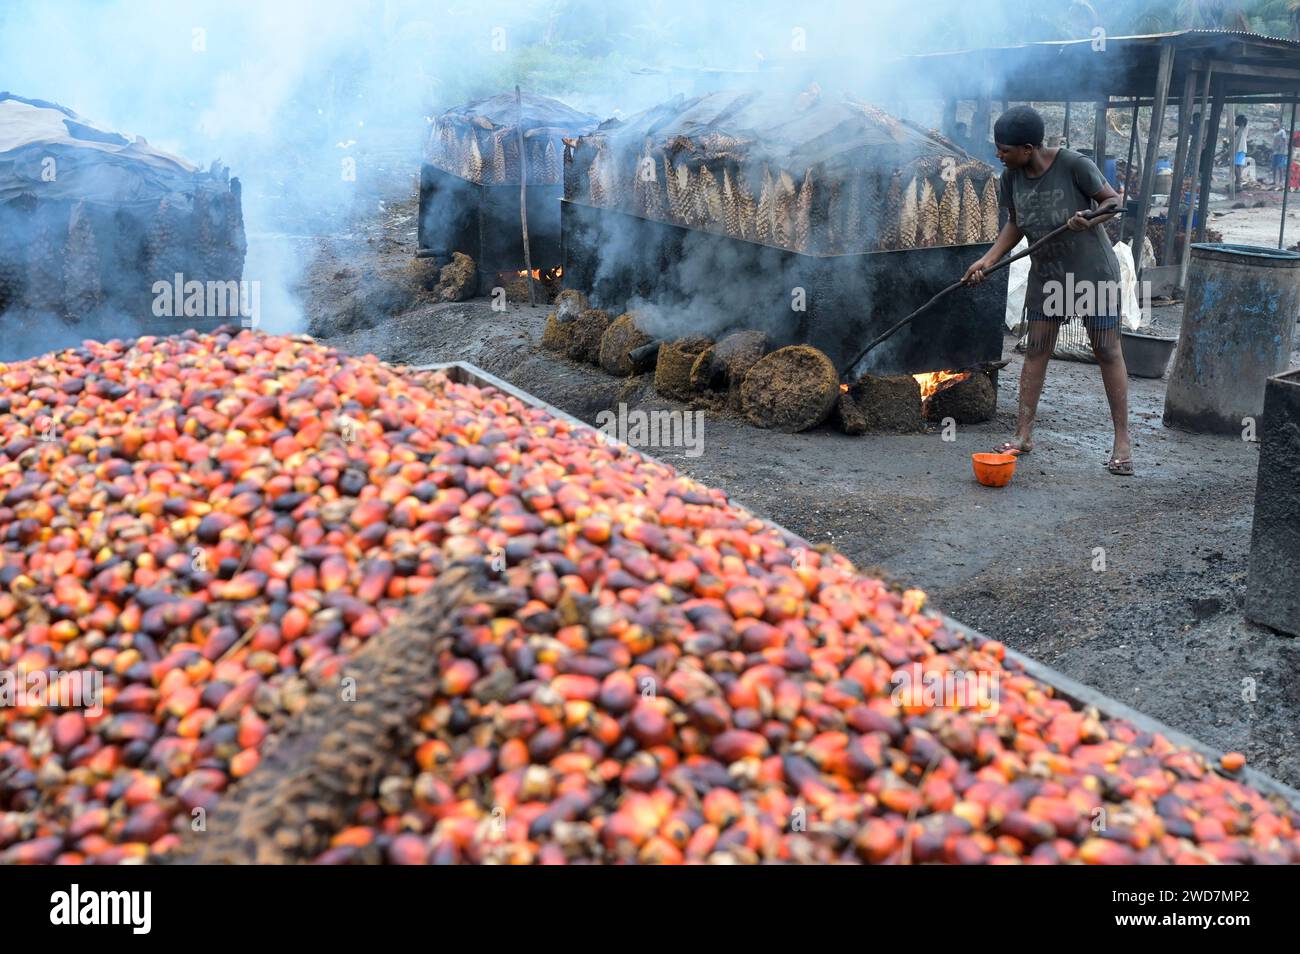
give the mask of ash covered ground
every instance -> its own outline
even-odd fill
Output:
[[[1259,447],[1243,440],[1185,434],[1162,426],[1164,381],[1129,379],[1138,477],[1113,478],[1102,467],[1110,449],[1109,419],[1098,370],[1092,365],[1054,360],[1049,371],[1033,454],[1021,460],[1012,485],[997,491],[974,483],[969,457],[1012,434],[1020,360],[1008,336],[996,420],[959,429],[953,443],[938,433],[848,437],[828,426],[800,435],[758,430],[723,412],[706,411],[702,456],[687,456],[685,449],[650,448],[651,453],[816,543],[831,543],[860,567],[926,590],[934,606],[1047,664],[1219,749],[1244,751],[1253,765],[1292,785],[1300,785],[1300,683],[1300,643],[1245,621],[1242,612]],[[654,394],[650,375],[623,380],[545,352],[539,344],[548,307],[510,304],[500,313],[484,298],[462,303],[430,303],[412,289],[411,256],[415,247],[415,202],[394,191],[385,203],[359,202],[355,219],[316,241],[318,252],[300,287],[310,332],[345,350],[410,364],[466,360],[587,421],[621,400],[643,409],[684,407]],[[1276,199],[1269,208],[1221,209],[1214,222],[1229,241],[1276,239]],[[1157,315],[1159,329],[1176,334],[1179,312],[1170,308]],[[1098,547],[1104,550],[1105,569],[1098,570]],[[1252,679],[1255,701],[1243,698]]]

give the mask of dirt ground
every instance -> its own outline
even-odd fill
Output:
[[[1137,476],[1127,480],[1108,475],[1102,465],[1110,449],[1109,418],[1096,366],[1054,360],[1042,400],[1036,445],[1006,489],[986,489],[973,481],[969,453],[987,449],[1012,432],[1020,360],[1008,336],[996,420],[959,429],[951,442],[937,430],[925,434],[846,436],[828,427],[794,435],[756,429],[724,412],[706,411],[702,455],[691,457],[685,448],[645,448],[700,480],[725,489],[736,501],[817,543],[831,543],[859,566],[926,590],[942,611],[1216,748],[1244,751],[1253,765],[1292,785],[1300,784],[1300,681],[1300,643],[1247,622],[1242,615],[1258,447],[1244,440],[1186,434],[1162,427],[1164,381],[1130,378]],[[623,380],[551,355],[539,347],[547,307],[510,304],[495,312],[487,298],[451,305],[407,300],[408,266],[415,245],[413,202],[392,201],[341,236],[322,242],[304,286],[304,306],[314,334],[345,350],[410,364],[467,360],[588,421],[620,401],[646,409],[684,407],[654,394],[649,375]],[[1277,209],[1228,209],[1214,220],[1228,241],[1261,241],[1270,221],[1276,243]],[[406,302],[394,315],[355,306],[357,300]],[[1177,330],[1177,308],[1158,313],[1160,329]]]

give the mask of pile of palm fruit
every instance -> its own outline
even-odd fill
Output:
[[[112,863],[139,859],[421,863],[712,862],[1030,863],[1289,862],[1300,860],[1299,814],[1238,780],[1239,756],[1215,764],[1152,733],[1073,705],[1011,662],[1000,645],[949,628],[916,590],[899,592],[734,505],[723,495],[592,431],[494,390],[339,353],[305,338],[225,332],[98,343],[0,367],[0,670],[102,673],[102,713],[27,700],[0,710],[0,862]],[[942,677],[981,673],[996,692],[960,700],[900,692],[899,677],[922,670]]]
[[[989,166],[973,159],[945,137],[851,99],[832,101],[813,91],[794,101],[750,91],[723,91],[689,99],[680,97],[622,121],[611,121],[579,139],[565,154],[565,196],[568,200],[810,254],[840,254],[993,241],[999,228],[996,172]]]
[[[514,95],[503,94],[468,103],[445,112],[433,123],[426,144],[426,162],[469,181],[481,184],[519,183],[521,169],[519,131],[522,125],[528,184],[557,185],[562,181],[564,139],[578,136],[597,126],[596,118],[573,109],[555,99],[526,93],[517,105]]]

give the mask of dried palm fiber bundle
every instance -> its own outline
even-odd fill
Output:
[[[744,233],[741,218],[741,204],[731,178],[729,170],[725,165],[723,169],[722,192],[723,226],[726,233],[733,237],[743,237]]]
[[[758,225],[757,202],[752,191],[746,182],[742,174],[738,171],[734,186],[741,238],[754,239],[757,233]]]
[[[959,244],[973,244],[982,241],[983,221],[983,211],[981,199],[971,178],[962,178],[961,204],[957,240]]]
[[[809,250],[810,238],[813,191],[812,176],[812,169],[809,168],[800,187],[794,210],[794,246],[797,251],[805,252]]]
[[[146,272],[152,281],[162,280],[171,282],[177,272],[185,272],[188,265],[188,250],[192,220],[191,203],[182,195],[168,194],[161,199],[150,220],[145,233]]]
[[[482,182],[485,168],[483,159],[479,144],[477,133],[473,128],[468,131],[468,143],[465,178],[473,182]]]
[[[903,200],[903,181],[900,173],[895,173],[891,178],[885,201],[885,209],[880,236],[880,247],[884,249],[896,249],[901,247],[900,236],[900,228]],[[846,238],[852,243],[851,233],[846,233]]]
[[[548,316],[543,330],[542,343],[544,348],[561,353],[567,352],[575,320],[590,307],[586,296],[578,290],[567,289],[560,292],[555,298],[555,308]]]
[[[842,189],[838,181],[832,179],[823,187],[824,195],[824,220],[819,223],[823,250],[832,253],[843,252],[843,228],[842,217],[843,211],[841,199]]]
[[[741,386],[741,397],[745,415],[754,425],[790,432],[802,431],[821,423],[829,414],[839,394],[839,377],[830,359],[819,350],[806,344],[783,347],[763,357],[749,369]]]
[[[654,218],[657,206],[658,186],[657,169],[653,158],[649,152],[648,142],[638,161],[634,185],[636,212]]]
[[[956,244],[960,213],[960,189],[956,182],[945,182],[939,209],[939,240],[941,245],[951,245]]]
[[[701,207],[706,218],[705,223],[710,229],[721,230],[725,229],[723,200],[722,191],[717,179],[707,165],[701,165],[699,174],[700,182],[700,189],[702,200]]]
[[[683,197],[679,188],[677,175],[669,156],[665,153],[663,157],[663,164],[665,183],[665,194],[668,214],[672,221],[679,223],[683,221],[684,212]]]
[[[717,386],[721,377],[714,360],[715,346],[711,344],[698,354],[691,368],[689,380],[692,392],[697,393],[707,392]]]
[[[917,181],[914,176],[904,188],[898,220],[898,248],[903,249],[913,248],[916,243],[916,239],[919,226],[918,187]]]
[[[90,209],[85,201],[78,201],[71,211],[63,272],[64,298],[69,313],[75,316],[93,309],[102,299],[100,258]]]
[[[722,379],[718,386],[725,386],[727,391],[727,402],[730,409],[738,413],[743,412],[743,402],[741,396],[741,386],[750,368],[771,349],[771,340],[766,332],[755,330],[745,330],[731,333],[720,339],[713,349],[712,363],[714,377]]]
[[[507,176],[505,146],[505,138],[508,132],[507,130],[500,130],[492,134],[491,139],[490,163],[487,172],[487,181],[496,184],[502,184],[508,181]],[[516,158],[516,167],[514,174],[513,181],[518,181],[518,167]]]
[[[196,189],[193,196],[191,211],[191,233],[194,239],[196,255],[192,257],[190,266],[194,273],[193,277],[202,281],[222,273],[228,240],[229,225],[222,195],[215,195],[203,189]]]
[[[998,188],[998,178],[990,176],[986,181],[983,190],[981,206],[982,210],[982,228],[984,241],[991,241],[995,240],[1000,230],[999,222],[1000,218]]]
[[[678,162],[677,167],[677,190],[681,196],[681,206],[685,224],[692,226],[701,225],[703,216],[703,197],[705,193],[698,172],[694,172],[686,162]]]
[[[775,213],[774,243],[783,248],[794,248],[795,236],[795,226],[794,219],[796,210],[797,194],[795,183],[792,176],[783,169],[779,175]]]
[[[542,165],[544,177],[544,181],[549,185],[561,182],[562,172],[561,163],[556,148],[554,139],[547,137],[544,148]]]
[[[624,377],[631,375],[634,369],[627,352],[653,341],[652,337],[642,329],[635,314],[629,312],[618,316],[610,325],[602,336],[599,353],[599,363],[602,369],[612,375]]]
[[[566,356],[572,360],[598,365],[602,338],[614,318],[606,310],[589,308],[584,310],[570,323],[572,327],[565,350]]]
[[[434,164],[448,171],[459,173],[462,162],[460,145],[455,130],[450,122],[441,122],[437,124],[437,147],[433,158]]]
[[[939,204],[929,179],[922,180],[920,195],[918,201],[918,229],[915,245],[920,246],[933,246],[938,244],[939,226]]]
[[[691,381],[691,374],[698,357],[713,345],[712,339],[704,336],[689,336],[672,341],[664,341],[659,348],[654,375],[655,390],[661,395],[682,400],[690,400],[695,390]]]
[[[563,167],[563,190],[565,199],[571,201],[579,201],[580,176],[573,157],[574,147],[566,142],[564,146]]]
[[[609,157],[606,144],[602,141],[598,146],[589,169],[590,197],[591,205],[599,207],[608,207],[612,200],[610,184]]]
[[[776,205],[775,184],[768,167],[764,165],[761,190],[756,211],[756,223],[755,236],[758,241],[769,244],[773,242],[775,237],[774,222]]]

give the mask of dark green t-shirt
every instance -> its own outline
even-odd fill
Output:
[[[1075,313],[1108,316],[1120,278],[1119,264],[1103,225],[1097,224],[1082,232],[1067,231],[1033,254],[1024,307],[1034,311],[1044,311],[1045,283],[1059,282],[1062,290],[1052,297],[1052,302],[1066,302],[1063,314],[1052,314],[1048,317],[1072,317]],[[1091,159],[1061,147],[1046,172],[1038,178],[1029,177],[1023,169],[1006,169],[1001,178],[1000,201],[1031,244],[1065,223],[1077,212],[1091,210],[1095,204],[1092,198],[1107,182]],[[1086,297],[1080,293],[1086,284],[1094,285]],[[1101,282],[1116,283],[1108,287],[1097,287]]]

